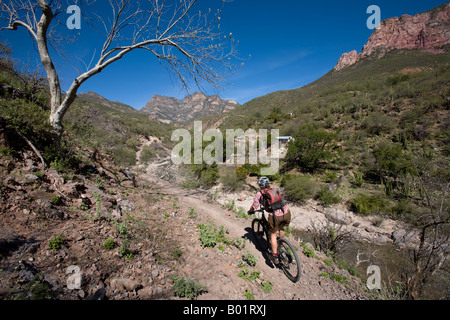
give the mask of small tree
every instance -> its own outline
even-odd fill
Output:
[[[135,50],[144,50],[158,59],[169,71],[173,72],[183,88],[187,89],[189,78],[202,90],[204,81],[216,88],[231,67],[231,59],[234,55],[235,44],[231,36],[224,36],[220,29],[221,10],[194,11],[197,0],[165,1],[152,0],[148,1],[108,0],[112,12],[108,18],[90,10],[88,0],[80,1],[86,21],[96,21],[106,32],[104,41],[98,51],[93,50],[94,55],[86,71],[75,78],[66,93],[62,93],[59,77],[49,50],[49,44],[51,40],[57,49],[62,49],[62,43],[56,36],[56,26],[66,26],[66,23],[58,20],[72,2],[41,0],[34,1],[16,0],[0,1],[0,22],[4,25],[0,30],[17,30],[20,26],[27,30],[37,46],[41,62],[46,72],[50,95],[50,113],[49,120],[54,130],[55,142],[59,143],[63,131],[62,120],[66,112],[75,99],[80,86],[87,80]]]
[[[288,147],[288,151],[286,157],[286,161],[289,166],[293,167],[297,166],[310,172],[314,172],[325,162],[329,161],[335,157],[333,150],[335,147],[334,141],[336,140],[336,135],[323,129],[317,129],[310,125],[306,125],[301,127],[298,133],[294,136],[294,140],[289,142]]]

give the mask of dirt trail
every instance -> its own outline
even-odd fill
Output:
[[[327,257],[318,253],[312,259],[305,256],[299,242],[292,238],[288,238],[298,249],[298,253],[301,260],[302,276],[298,283],[293,283],[285,276],[281,270],[272,265],[255,246],[251,230],[251,219],[237,218],[234,212],[224,208],[218,203],[208,198],[207,191],[187,191],[157,177],[151,173],[139,173],[139,178],[151,183],[153,192],[177,197],[182,215],[176,228],[175,236],[179,242],[183,243],[182,247],[184,264],[178,272],[191,278],[204,285],[208,288],[208,292],[198,297],[199,300],[206,299],[245,299],[244,293],[248,290],[258,299],[282,300],[301,299],[325,300],[330,299],[364,299],[363,286],[361,280],[352,276],[346,271],[341,270],[334,266],[329,266],[324,263]],[[247,238],[245,246],[242,250],[226,245],[223,251],[218,248],[202,248],[198,236],[197,224],[204,223],[211,221],[218,227],[223,226],[228,232],[227,237],[232,239],[241,238]],[[243,253],[251,252],[257,259],[257,265],[248,269],[261,271],[260,278],[255,281],[244,280],[237,275],[241,270],[238,265]],[[340,274],[348,278],[348,283],[340,283],[323,276],[324,272],[329,275]],[[262,290],[261,282],[269,282],[273,285],[271,292],[267,293]],[[188,217],[186,213],[192,206],[198,215],[193,219]]]

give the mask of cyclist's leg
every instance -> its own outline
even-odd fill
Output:
[[[277,235],[276,231],[275,233],[270,232],[270,241],[272,249],[272,253],[275,254],[277,253],[278,246],[277,239]]]

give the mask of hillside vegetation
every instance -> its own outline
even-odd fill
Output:
[[[394,50],[381,59],[367,58],[339,71],[331,71],[316,81],[299,89],[275,92],[255,99],[237,108],[222,118],[214,117],[202,118],[208,125],[219,124],[222,132],[229,128],[279,129],[282,136],[288,135],[294,138],[287,146],[287,155],[283,160],[280,172],[270,178],[281,185],[288,200],[301,204],[310,199],[315,199],[324,206],[342,205],[359,215],[371,217],[381,223],[385,217],[405,222],[420,232],[418,247],[411,251],[412,270],[406,277],[403,289],[406,296],[419,296],[430,278],[445,264],[449,249],[450,200],[448,196],[450,177],[450,54],[446,46],[446,53],[432,54],[417,50]],[[240,171],[250,175],[259,175],[258,166],[245,165]]]
[[[413,177],[432,177],[443,182],[450,181],[449,161],[450,83],[449,53],[433,55],[417,51],[397,51],[389,53],[384,59],[365,59],[354,65],[337,72],[332,71],[313,83],[295,90],[276,92],[253,100],[231,112],[219,127],[228,128],[278,128],[281,135],[291,135],[296,139],[288,145],[288,150],[279,179],[292,171],[303,174],[312,174],[324,181],[331,182],[343,175],[352,183],[354,190],[362,193],[369,192],[383,195],[383,199],[393,200],[385,214],[397,215],[401,218],[408,218],[408,214],[394,209],[395,205],[404,200],[421,200],[419,183]]]
[[[412,265],[398,289],[397,297],[420,298],[433,275],[435,284],[446,279],[446,275],[437,271],[448,267],[449,211],[448,189],[450,178],[450,115],[450,78],[449,53],[431,54],[415,50],[397,50],[389,53],[382,59],[364,59],[340,71],[332,71],[307,86],[294,90],[276,92],[253,100],[224,115],[202,118],[210,127],[218,126],[222,132],[229,128],[280,129],[280,134],[293,136],[294,140],[289,142],[280,172],[269,178],[282,187],[283,194],[290,202],[300,205],[314,198],[323,206],[342,205],[360,215],[375,217],[379,221],[386,217],[406,222],[419,231],[419,246],[412,250]],[[122,183],[130,176],[122,169],[135,166],[137,153],[142,146],[142,139],[157,138],[166,146],[160,149],[151,143],[142,149],[141,158],[150,161],[154,156],[168,157],[167,150],[173,145],[169,136],[175,127],[149,119],[146,115],[118,102],[112,102],[94,94],[80,94],[66,115],[62,149],[58,151],[52,141],[51,128],[48,124],[48,94],[45,82],[39,74],[21,73],[6,57],[7,49],[2,48],[0,83],[0,158],[2,162],[1,200],[8,204],[9,219],[14,222],[16,211],[30,231],[35,219],[46,221],[47,210],[69,213],[70,205],[76,203],[77,218],[87,224],[86,217],[98,224],[107,221],[112,233],[115,219],[110,217],[128,193]],[[259,176],[260,165],[246,165],[236,168],[199,164],[187,167],[182,187],[192,189],[209,189],[220,184],[225,191],[238,192],[245,188],[248,176]],[[37,161],[29,161],[33,154],[63,178],[61,186],[67,187],[68,181],[83,184],[87,189],[98,188],[90,195],[89,205],[85,205],[83,198],[66,199],[57,188],[49,171],[36,167]],[[33,199],[25,195],[32,192],[45,195],[51,206],[45,209],[34,208]],[[142,203],[139,211],[148,219],[147,208],[154,198]],[[147,195],[147,183],[137,194],[134,202]],[[332,241],[336,240],[333,228],[325,230]],[[28,176],[25,171],[33,172],[34,183],[23,179]],[[26,212],[39,212],[36,217],[28,219]],[[154,219],[159,218],[158,208],[153,208]],[[164,237],[163,231],[156,230],[161,242]],[[165,211],[162,219],[169,219],[169,214]],[[173,210],[179,205],[170,200]]]

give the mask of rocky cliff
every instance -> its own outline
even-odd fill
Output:
[[[388,52],[397,49],[423,49],[432,52],[439,53],[445,51],[442,47],[450,43],[450,1],[429,11],[412,16],[408,15],[404,15],[387,19],[381,22],[381,28],[375,30],[369,38],[359,54],[355,51],[343,54],[334,68],[334,70],[340,70],[370,56],[381,58]]]
[[[182,101],[176,98],[157,95],[153,96],[141,110],[143,112],[149,114],[152,118],[167,122],[171,122],[186,123],[198,117],[225,113],[231,111],[240,104],[232,100],[222,100],[218,95],[207,96],[199,92],[195,93],[187,96]]]

